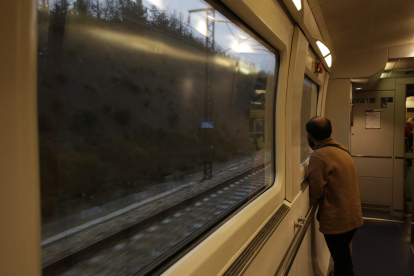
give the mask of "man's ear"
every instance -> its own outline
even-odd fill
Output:
[[[312,140],[313,138],[310,133],[307,133],[307,138]]]

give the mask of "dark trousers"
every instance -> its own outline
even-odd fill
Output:
[[[350,243],[356,231],[356,229],[342,234],[330,234],[332,235],[325,234],[324,236],[332,257],[334,261],[335,269],[335,276],[354,276],[352,259],[350,249]]]

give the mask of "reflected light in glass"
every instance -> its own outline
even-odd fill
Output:
[[[245,43],[239,43],[238,41],[234,40],[232,43],[231,47],[235,52],[240,53],[253,53],[254,51],[252,47]]]
[[[228,67],[235,66],[233,65],[228,61],[222,58],[215,58],[215,63],[219,65],[226,66],[224,67]]]
[[[232,49],[237,52],[239,52],[239,44],[235,39],[232,43],[231,48]]]
[[[241,67],[240,70],[241,74],[242,73],[247,75],[251,72],[245,68]]]
[[[298,11],[301,10],[301,0],[292,0]]]
[[[165,10],[165,6],[163,2],[163,0],[146,0],[149,2],[154,5],[163,10]]]
[[[330,51],[322,42],[318,41],[316,42],[321,52],[324,57],[329,54],[330,54]]]
[[[207,36],[206,29],[206,22],[202,20],[198,20],[196,24],[195,29],[201,34],[205,36]]]
[[[325,60],[328,66],[331,67],[332,63],[332,56],[330,55],[329,54],[326,58],[325,56]]]
[[[242,35],[240,35],[240,38],[245,39],[246,39],[246,37]]]
[[[207,17],[213,20],[216,19],[214,17],[210,16]]]

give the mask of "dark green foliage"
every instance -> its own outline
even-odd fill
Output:
[[[66,75],[62,73],[61,73],[57,75],[57,79],[59,83],[64,84],[68,79]]]
[[[177,82],[177,80],[175,76],[172,76],[169,80],[171,84],[176,84]]]
[[[92,86],[86,83],[85,82],[84,87],[85,89],[90,90],[94,92],[96,92],[96,89]]]
[[[90,11],[91,5],[90,1],[84,0],[75,0],[73,3],[73,7],[72,11],[75,15],[82,16],[87,16]]]
[[[176,128],[179,122],[179,113],[175,112],[170,112],[168,116],[168,122],[170,127],[172,128]]]
[[[115,83],[116,84],[121,85],[128,88],[129,89],[135,94],[139,94],[141,91],[141,89],[139,85],[138,85],[131,79],[126,76],[120,76],[122,77],[114,76],[114,74],[111,78],[111,82]]]
[[[39,113],[38,118],[38,128],[40,133],[44,133],[52,130],[53,129],[52,124],[47,116],[43,113]]]
[[[109,104],[105,104],[102,108],[102,112],[106,114],[110,114],[112,112],[112,108]]]
[[[89,153],[68,151],[58,155],[58,176],[60,180],[60,186],[65,187],[67,194],[72,194],[87,191],[98,186],[105,181],[107,168],[105,164],[98,155]]]
[[[149,100],[144,100],[140,102],[142,103],[141,104],[146,108],[150,108],[151,101]]]
[[[113,114],[113,117],[119,124],[124,126],[129,124],[129,123],[131,119],[131,114],[130,110],[126,109],[122,109],[124,110],[115,110]]]
[[[70,128],[73,132],[78,133],[87,132],[94,128],[97,124],[98,123],[98,119],[96,115],[90,110],[88,109],[80,109],[76,111],[75,111],[70,120]]]

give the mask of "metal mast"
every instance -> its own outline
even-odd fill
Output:
[[[211,8],[207,8],[203,9],[189,10],[189,14],[196,12],[205,12],[206,24],[205,51],[206,51],[205,74],[205,96],[204,103],[205,107],[204,122],[208,124],[204,128],[204,142],[205,146],[203,155],[204,159],[204,179],[211,179],[213,174],[212,165],[213,156],[212,135],[212,130],[210,129],[214,127],[213,118],[213,63],[214,65],[213,58],[215,47],[214,35],[215,29],[215,10]],[[189,22],[190,20],[190,14],[189,16]]]

